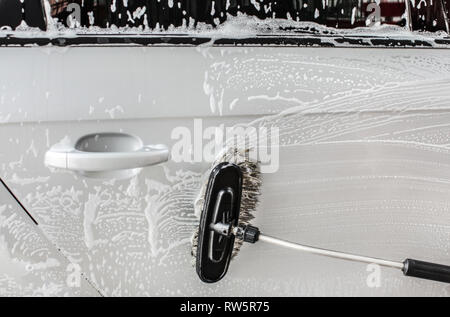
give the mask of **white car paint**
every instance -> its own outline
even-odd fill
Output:
[[[0,208],[0,261],[1,265],[0,282],[0,288],[1,296],[99,296],[100,294],[85,278],[78,264],[68,261],[45,236],[32,220],[15,200],[4,186],[0,182],[0,200],[2,204]]]
[[[191,264],[189,240],[197,224],[193,204],[209,163],[169,162],[143,169],[139,175],[127,180],[95,180],[68,172],[47,169],[44,164],[45,153],[56,143],[70,139],[72,145],[83,135],[100,132],[122,132],[139,136],[145,144],[174,144],[171,134],[176,127],[193,127],[194,118],[202,118],[204,127],[245,123],[255,126],[277,126],[281,130],[280,167],[277,173],[264,175],[261,202],[255,223],[267,233],[312,245],[397,260],[412,257],[449,264],[449,159],[450,50],[444,49],[418,49],[263,47],[46,47],[8,48],[0,49],[0,175],[38,222],[39,227],[70,261],[80,264],[87,278],[103,295],[229,295],[448,295],[448,286],[440,283],[405,278],[396,270],[382,269],[379,287],[366,283],[372,272],[364,265],[298,253],[260,244],[245,246],[232,264],[226,278],[217,284],[209,285],[200,282]]]

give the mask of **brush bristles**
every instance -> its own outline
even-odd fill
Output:
[[[239,225],[249,225],[254,218],[253,212],[255,211],[259,201],[260,189],[262,181],[258,162],[249,159],[248,150],[244,151],[240,151],[237,149],[232,149],[227,151],[217,160],[213,163],[213,168],[223,162],[233,163],[239,166],[243,175],[243,180],[240,212],[239,221]],[[204,184],[201,189],[199,195],[194,204],[195,214],[200,218],[204,203],[204,198],[206,191],[208,179],[212,170],[212,168],[206,176]],[[192,247],[191,251],[193,265],[195,266],[197,254],[199,229],[197,228],[191,239]],[[233,259],[238,253],[243,243],[243,241],[239,239],[235,239],[232,256]]]

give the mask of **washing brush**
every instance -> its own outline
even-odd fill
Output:
[[[210,283],[218,282],[226,275],[230,261],[237,253],[244,242],[253,244],[259,241],[287,248],[319,255],[347,260],[373,264],[402,270],[405,276],[450,283],[450,266],[442,265],[408,258],[402,262],[393,261],[377,258],[330,250],[291,242],[264,234],[260,229],[250,224],[258,202],[261,179],[258,164],[241,155],[241,159],[230,162],[239,152],[224,154],[220,161],[215,163],[196,202],[196,209],[200,219],[199,227],[192,240],[192,255],[198,276],[203,282]]]

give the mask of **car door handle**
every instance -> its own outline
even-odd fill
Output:
[[[140,168],[161,163],[168,161],[169,156],[169,152],[167,147],[163,145],[148,145],[137,151],[129,152],[83,152],[75,149],[67,151],[47,151],[45,158],[45,164],[50,167],[66,169],[76,171],[93,172],[97,172],[118,170]]]
[[[46,152],[45,159],[45,165],[51,167],[70,170],[80,172],[103,172],[121,170],[134,169],[154,165],[168,161],[169,157],[169,148],[163,144],[143,146],[140,139],[131,135],[119,133],[99,133],[85,136],[79,139],[76,143],[74,147],[57,145]]]

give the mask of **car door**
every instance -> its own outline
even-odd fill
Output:
[[[2,266],[0,277],[0,290],[1,296],[98,296],[102,294],[84,277],[80,266],[76,263],[71,262],[58,251],[52,242],[48,240],[39,228],[35,220],[24,208],[11,193],[9,188],[2,182],[0,182],[0,198],[1,203],[0,210],[0,258]]]
[[[190,239],[199,222],[192,207],[214,155],[217,133],[238,125],[276,133],[279,145],[267,165],[256,222],[268,233],[299,242],[356,253],[396,259],[412,256],[448,263],[448,167],[448,120],[450,55],[444,1],[440,7],[410,7],[402,1],[384,1],[372,8],[363,0],[348,5],[337,1],[325,8],[313,1],[291,1],[288,7],[245,1],[226,6],[224,0],[197,7],[195,1],[161,1],[95,2],[85,6],[76,1],[46,1],[41,19],[45,22],[45,32],[14,25],[2,31],[0,54],[0,163],[2,179],[38,223],[39,228],[70,262],[79,264],[84,276],[101,294],[111,296],[154,295],[445,295],[447,290],[443,284],[406,279],[399,272],[286,251],[260,244],[243,248],[231,266],[228,276],[218,284],[206,285],[199,280],[192,265]],[[68,162],[68,151],[83,152],[88,162],[113,152],[118,143],[124,152],[133,152],[148,144],[151,153],[167,147],[169,160],[149,167],[127,166],[127,173],[102,173],[101,165],[93,171]],[[437,33],[410,33],[407,26],[433,31]],[[301,17],[321,24],[294,22]],[[373,28],[339,30],[367,24]],[[128,156],[119,164],[126,164],[133,159]],[[239,12],[262,20],[235,15]]]

